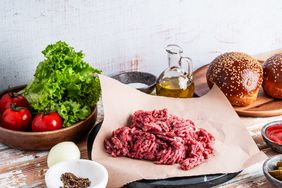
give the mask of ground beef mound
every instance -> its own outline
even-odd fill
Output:
[[[167,109],[160,110],[146,111],[141,110],[137,111],[131,115],[129,126],[116,129],[110,138],[105,139],[104,145],[106,152],[110,154],[114,157],[126,157],[138,159],[143,159],[153,161],[157,164],[165,164],[169,165],[177,163],[181,164],[181,169],[188,170],[202,163],[210,157],[214,150],[213,145],[214,137],[209,132],[204,129],[196,127],[193,121],[177,117],[168,113]]]

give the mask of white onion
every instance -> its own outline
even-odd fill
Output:
[[[64,142],[59,143],[52,147],[48,155],[47,160],[47,164],[49,168],[59,162],[67,160],[76,159],[80,159],[80,151],[76,144],[72,142],[68,141]]]

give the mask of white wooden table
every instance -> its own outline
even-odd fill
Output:
[[[0,144],[0,188],[11,187],[45,187],[44,179],[44,175],[47,169],[47,165],[46,161],[48,152],[46,151],[41,152],[31,151],[23,151],[10,148],[4,145]],[[244,170],[236,177],[229,181],[224,184],[218,186],[218,187],[243,188],[263,187],[267,188],[271,186],[267,181],[263,174],[262,167],[262,162]],[[247,128],[260,149],[265,152],[268,156],[272,156],[277,154],[267,147],[261,136],[260,131],[262,126],[267,122],[275,120],[282,119],[282,116],[276,116],[278,117],[266,118],[241,118],[243,123]],[[78,144],[82,155],[82,158],[87,159],[87,151],[86,138]],[[101,105],[98,105],[99,113],[97,122],[100,121],[103,117],[101,110]]]

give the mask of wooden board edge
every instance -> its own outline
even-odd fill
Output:
[[[282,115],[282,108],[281,110],[277,110],[265,111],[266,112],[260,111],[240,111],[235,109],[236,113],[240,116],[245,117],[270,117]]]

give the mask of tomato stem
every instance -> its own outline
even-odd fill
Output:
[[[42,116],[47,115],[51,113],[50,110],[43,110],[42,115]]]
[[[15,92],[11,91],[7,93],[9,94],[8,95],[12,98],[14,98],[18,96],[20,96],[22,95]]]
[[[13,102],[10,106],[10,107],[12,110],[17,112],[24,108],[25,107],[19,107],[14,103]]]
[[[9,93],[8,91],[8,95],[12,98],[14,98],[14,92],[10,91]]]

